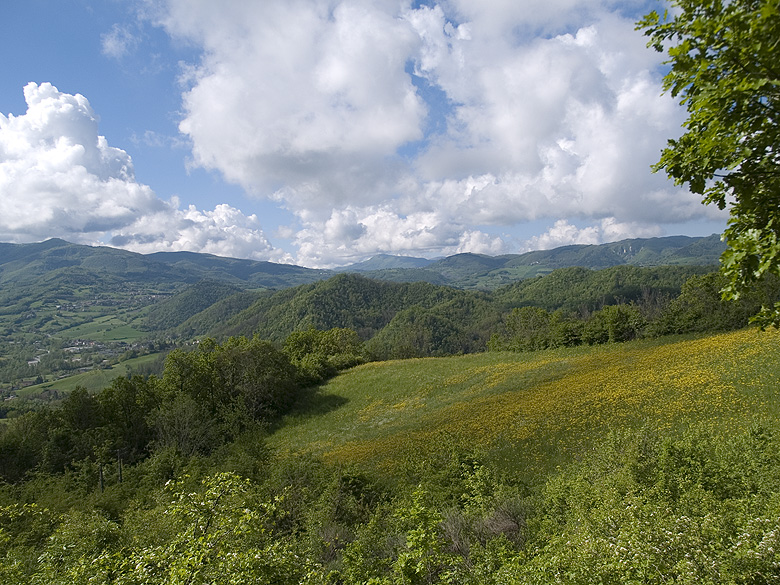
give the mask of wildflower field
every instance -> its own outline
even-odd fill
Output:
[[[391,467],[407,458],[432,453],[449,445],[478,449],[495,462],[539,473],[576,457],[611,431],[647,427],[659,432],[682,430],[692,424],[715,433],[738,433],[757,421],[777,419],[780,382],[780,332],[747,329],[736,332],[702,337],[676,337],[590,347],[569,348],[527,353],[489,353],[443,358],[431,358],[372,363],[357,367],[337,377],[305,401],[268,440],[270,444],[283,452],[311,452],[333,462]]]

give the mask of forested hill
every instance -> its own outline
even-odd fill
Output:
[[[311,282],[329,276],[328,272],[284,264],[227,258],[210,255],[185,252],[158,253],[145,255],[107,247],[96,247],[72,244],[60,239],[51,239],[44,242],[31,244],[16,244],[0,243],[0,286],[69,284],[132,283],[195,283],[205,279],[232,283],[245,287],[285,287]]]
[[[182,284],[193,284],[203,280],[229,283],[244,288],[286,288],[329,278],[338,272],[359,272],[367,277],[400,282],[422,281],[459,288],[489,290],[560,268],[574,266],[597,269],[620,265],[652,266],[669,265],[714,265],[725,247],[717,235],[704,238],[675,237],[634,239],[609,244],[568,246],[518,255],[490,256],[466,253],[434,261],[385,255],[334,271],[310,269],[298,266],[229,258],[186,252],[164,252],[145,255],[112,248],[77,245],[58,239],[32,244],[16,244],[0,243],[0,300],[8,302],[11,286],[20,294],[39,288],[35,293],[62,292],[82,286],[95,287],[121,287],[135,284],[173,289]]]
[[[617,266],[603,270],[593,270],[576,267],[558,269],[547,275],[524,280],[489,293],[463,290],[423,282],[399,283],[372,279],[356,274],[342,274],[324,281],[287,289],[271,294],[258,294],[250,306],[245,296],[229,295],[186,321],[184,327],[187,332],[204,332],[217,338],[239,335],[282,341],[293,331],[311,328],[322,330],[338,327],[354,329],[364,339],[370,339],[385,328],[414,330],[418,337],[427,331],[440,329],[457,336],[458,331],[487,331],[498,322],[502,314],[515,307],[534,306],[550,311],[558,310],[590,312],[615,303],[649,302],[660,297],[671,298],[678,296],[683,285],[690,277],[711,272],[711,268],[698,266],[656,267]],[[166,312],[183,313],[182,304],[189,306],[193,296],[205,299],[202,282],[165,302]],[[231,315],[226,306],[233,306],[240,310]],[[214,311],[221,315],[219,320],[212,316]],[[472,344],[464,342],[463,352]]]
[[[258,334],[261,338],[279,341],[285,339],[292,331],[313,328],[323,330],[338,327],[354,329],[364,339],[369,339],[390,323],[399,312],[412,307],[427,311],[443,303],[480,299],[488,302],[484,293],[469,292],[423,282],[411,283],[397,283],[375,280],[358,275],[342,274],[325,281],[284,290],[271,295],[261,295],[255,303],[226,322],[211,329],[209,333],[216,337]]]
[[[501,286],[536,276],[547,274],[556,269],[570,267],[600,269],[623,265],[642,266],[666,266],[717,265],[725,246],[718,234],[702,238],[679,236],[623,240],[619,242],[597,245],[573,245],[515,255],[490,256],[468,253],[464,253],[433,261],[416,258],[399,259],[395,257],[379,256],[368,261],[340,269],[346,271],[359,272],[369,277],[404,282],[422,281],[464,288],[491,290]]]
[[[712,267],[692,266],[637,267],[616,266],[602,270],[565,268],[489,292],[464,290],[422,282],[400,283],[370,279],[358,274],[341,274],[328,280],[274,292],[232,294],[186,320],[178,329],[179,336],[186,337],[198,333],[219,339],[235,336],[257,336],[280,343],[296,330],[346,328],[356,331],[361,338],[368,341],[372,355],[381,359],[464,353],[484,350],[492,336],[504,331],[503,323],[508,312],[523,307],[535,307],[543,314],[560,310],[558,318],[573,319],[574,327],[580,328],[590,316],[610,305],[630,304],[640,322],[659,318],[669,310],[669,301],[677,297],[689,279],[712,273]],[[704,298],[706,307],[685,307],[686,312],[716,311],[719,305],[717,283],[711,278],[691,287],[686,299]],[[169,308],[188,303],[193,293],[186,291],[166,301]],[[676,324],[669,322],[668,331],[678,331]],[[741,324],[748,318],[740,314]],[[665,319],[678,319],[670,314]],[[185,314],[182,307],[176,314]]]

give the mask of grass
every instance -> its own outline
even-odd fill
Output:
[[[613,429],[649,426],[664,434],[693,423],[706,425],[714,433],[734,432],[760,419],[776,418],[780,412],[777,393],[780,388],[780,332],[749,330],[697,338],[665,338],[627,343],[519,354],[495,353],[365,364],[340,375],[309,398],[271,436],[268,443],[282,452],[312,452],[334,462],[393,467],[409,457],[435,453],[444,444],[454,444],[481,451],[510,467],[523,466],[540,472],[570,460]]]
[[[56,336],[71,339],[88,339],[101,342],[132,342],[144,337],[147,334],[138,330],[131,325],[124,319],[116,315],[103,315],[89,322],[66,329],[61,330]]]
[[[31,398],[36,396],[45,390],[55,390],[67,394],[78,386],[82,386],[91,392],[96,392],[110,385],[113,380],[118,377],[123,377],[149,363],[153,362],[159,358],[159,354],[150,354],[126,360],[107,369],[94,369],[59,380],[46,382],[19,390],[16,394],[20,397]]]

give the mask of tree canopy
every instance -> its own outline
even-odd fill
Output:
[[[723,293],[728,298],[738,298],[756,282],[771,274],[780,275],[780,76],[780,7],[776,0],[672,0],[673,9],[662,16],[653,11],[637,24],[650,38],[649,46],[668,55],[669,70],[664,79],[665,90],[679,98],[688,111],[684,134],[678,139],[669,140],[654,170],[664,170],[678,184],[687,184],[692,192],[702,195],[704,204],[714,204],[730,212],[729,224],[724,234],[728,247],[722,258],[722,271],[729,281]],[[780,326],[780,302],[763,309],[756,320],[759,324]]]

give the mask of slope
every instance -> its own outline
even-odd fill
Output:
[[[776,392],[780,379],[780,354],[776,350],[780,332],[748,329],[731,333],[698,338],[676,338],[521,354],[494,353],[364,364],[341,375],[299,404],[297,413],[287,417],[268,441],[275,449],[285,452],[318,454],[331,461],[349,464],[396,467],[408,457],[432,455],[446,443],[481,450],[500,463],[532,467],[540,474],[573,457],[612,429],[648,426],[662,432],[697,422],[717,432],[737,432],[760,420],[772,420],[780,413]]]
[[[236,315],[225,324],[211,331],[210,335],[221,337],[232,335],[258,335],[263,338],[279,341],[285,338],[293,331],[314,328],[324,330],[336,327],[346,327],[356,330],[363,339],[369,339],[390,322],[399,310],[414,306],[429,308],[441,302],[475,294],[447,287],[437,286],[422,282],[414,283],[395,283],[373,280],[354,274],[342,274],[325,281],[280,291],[269,297],[262,297],[250,307]]]
[[[157,303],[150,308],[145,318],[145,324],[148,329],[155,330],[164,330],[173,328],[178,326],[197,314],[207,309],[219,301],[240,292],[239,288],[230,284],[207,280],[205,280],[186,288],[169,298]]]

